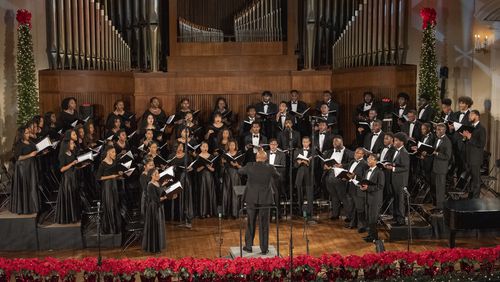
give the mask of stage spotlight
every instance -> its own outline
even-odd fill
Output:
[[[385,248],[383,240],[374,240],[374,242],[376,253],[381,253],[385,251]]]

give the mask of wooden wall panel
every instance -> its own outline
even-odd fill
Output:
[[[177,46],[178,48],[178,56],[204,56],[245,55],[243,56],[252,55],[273,55],[277,56],[286,54],[284,47],[286,47],[283,42],[188,42],[178,42]]]
[[[394,100],[400,91],[407,92],[415,101],[416,91],[416,66],[397,67],[362,68],[339,72],[321,71],[228,72],[154,73],[116,73],[85,71],[40,71],[40,93],[41,107],[44,112],[51,110],[59,111],[60,102],[64,97],[75,96],[79,102],[90,102],[97,105],[98,114],[105,115],[112,110],[115,99],[125,99],[131,106],[131,110],[140,114],[147,108],[151,97],[156,96],[161,100],[164,110],[169,114],[174,113],[181,98],[185,97],[191,100],[192,108],[201,110],[201,116],[206,120],[213,107],[217,97],[225,97],[231,109],[241,117],[245,114],[246,106],[258,102],[264,89],[273,92],[273,101],[277,103],[283,100],[288,100],[289,91],[293,89],[300,90],[303,100],[313,106],[322,98],[322,91],[330,89],[334,92],[334,99],[341,105],[340,128],[344,133],[347,142],[351,142],[354,135],[352,120],[354,107],[361,102],[364,91],[371,91],[379,98],[386,97]]]

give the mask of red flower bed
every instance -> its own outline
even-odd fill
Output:
[[[352,255],[343,257],[337,254],[326,254],[320,257],[300,256],[294,258],[292,268],[288,258],[250,259],[237,258],[233,260],[227,259],[204,259],[184,258],[177,260],[166,258],[149,258],[145,260],[117,259],[104,259],[100,268],[95,258],[73,259],[57,259],[53,258],[37,259],[14,259],[0,258],[0,282],[8,281],[13,275],[16,281],[54,281],[74,282],[78,273],[82,273],[85,280],[91,282],[97,281],[98,273],[106,281],[134,281],[139,278],[145,282],[155,281],[168,282],[174,280],[187,281],[283,281],[291,277],[293,281],[309,281],[342,279],[387,280],[405,277],[428,277],[460,275],[464,277],[475,275],[485,275],[500,274],[495,267],[500,258],[500,246],[492,248],[470,249],[443,249],[418,253],[398,252],[386,252],[378,254]]]

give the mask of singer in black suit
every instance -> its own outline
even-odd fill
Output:
[[[366,226],[363,225],[363,220],[359,221],[359,216],[363,214],[364,208],[364,199],[359,197],[357,191],[359,188],[351,181],[349,181],[348,186],[348,200],[349,204],[346,204],[346,213],[347,219],[351,219],[349,223],[346,227],[352,229],[357,227],[360,233],[366,231]],[[363,148],[357,148],[354,153],[354,157],[349,163],[346,168],[350,172],[348,173],[354,174],[354,178],[357,180],[361,179],[367,167],[367,162],[363,159],[364,153]]]
[[[306,197],[308,204],[306,209],[308,217],[312,216],[313,208],[314,193],[314,189],[311,177],[312,177],[312,173],[310,167],[311,163],[313,159],[314,152],[312,152],[311,141],[309,137],[302,137],[302,148],[294,150],[294,167],[296,170],[295,186],[297,190],[298,198],[298,203],[300,211],[303,213],[302,205],[304,204],[304,192],[306,193]],[[310,160],[298,159],[299,154]]]
[[[326,89],[323,93],[323,95],[322,100],[317,103],[316,108],[319,112],[321,109],[322,104],[326,104],[328,107],[329,112],[333,114],[335,117],[339,117],[339,105],[335,102],[333,101],[332,96],[333,96],[331,91],[327,90]]]
[[[252,252],[253,241],[255,234],[255,227],[257,215],[259,216],[259,239],[261,254],[268,254],[269,225],[270,215],[270,209],[257,209],[255,208],[270,206],[274,204],[273,192],[271,187],[272,179],[280,176],[276,169],[272,166],[265,163],[268,155],[263,151],[259,151],[256,156],[256,163],[250,163],[239,169],[239,174],[247,176],[248,180],[247,180],[245,192],[243,196],[243,200],[247,205],[247,215],[248,213],[247,227],[245,235],[245,246],[243,249],[248,252]]]
[[[328,129],[328,125],[326,121],[324,120],[319,120],[318,123],[318,130],[315,134],[314,143],[315,141],[315,148],[316,148],[321,152],[327,151],[332,149],[333,147],[333,135]]]
[[[368,166],[362,178],[371,182],[369,185],[361,185],[358,193],[364,194],[366,211],[365,209],[368,229],[368,236],[363,238],[367,242],[371,242],[374,240],[378,240],[377,223],[382,205],[383,201],[383,191],[385,183],[385,178],[384,173],[377,165],[378,157],[374,154],[370,154],[367,160]]]
[[[464,137],[458,132],[456,130],[452,124],[450,126],[450,130],[453,134],[452,140],[454,156],[454,171],[456,168],[456,173],[457,177],[460,177],[462,173],[467,170],[466,163],[466,148]],[[470,97],[463,96],[458,98],[458,105],[459,111],[453,113],[452,117],[452,121],[460,123],[464,125],[471,126],[469,115],[470,115],[470,107],[472,106],[473,102]]]
[[[282,131],[278,134],[277,139],[278,144],[279,148],[283,149],[284,150],[288,150],[290,145],[289,140],[290,142],[290,131],[292,131],[292,147],[294,148],[298,148],[301,139],[300,138],[301,135],[299,131],[293,130],[293,123],[291,119],[287,119],[285,122],[285,130]]]
[[[273,179],[272,183],[272,187],[274,192],[274,200],[278,207],[278,209],[281,208],[279,204],[282,198],[284,199],[286,194],[285,183],[286,170],[286,166],[287,162],[285,153],[279,150],[278,149],[278,143],[276,139],[270,139],[269,144],[269,150],[266,152],[268,156],[268,163],[276,168],[281,177]],[[278,215],[280,214],[280,210],[278,210]]]
[[[466,159],[466,163],[467,169],[471,176],[471,189],[472,195],[469,195],[470,198],[480,198],[480,187],[481,181],[480,176],[480,169],[484,159],[484,150],[486,143],[486,130],[480,122],[480,116],[479,111],[475,110],[471,110],[469,116],[469,120],[473,128],[472,132],[464,130],[462,134],[465,139]]]
[[[429,98],[427,95],[424,95],[420,96],[419,101],[420,106],[418,110],[418,120],[423,123],[434,121],[433,120],[436,114],[436,110],[429,103]]]
[[[272,93],[269,91],[264,91],[262,94],[262,101],[256,104],[255,103],[255,107],[256,111],[262,122],[262,129],[265,136],[270,137],[274,137],[274,127],[273,129],[275,115],[278,111],[278,105],[272,102],[271,103]]]
[[[372,131],[368,134],[365,136],[364,143],[364,148],[369,151],[370,151],[375,154],[380,154],[380,153],[384,147],[384,138],[385,134],[381,131],[382,125],[382,121],[378,120],[376,120],[372,122]]]
[[[434,196],[434,205],[439,209],[443,209],[443,203],[445,199],[446,185],[446,176],[448,172],[449,164],[452,154],[452,145],[450,139],[446,136],[446,132],[447,126],[443,123],[436,125],[436,140],[434,146],[435,150],[433,154],[433,158],[431,178],[431,188],[433,192]]]
[[[393,157],[395,150],[394,145],[393,147],[394,135],[392,132],[389,132],[385,134],[384,139],[384,147],[381,152],[378,158],[380,162],[384,163],[385,162],[392,162]],[[391,177],[391,173],[387,170],[384,169],[385,183],[384,192],[384,196],[383,198],[385,203],[389,202],[392,197]]]
[[[267,143],[267,137],[261,134],[260,131],[261,126],[258,122],[254,122],[250,131],[249,135],[245,136],[244,141],[246,152],[246,162],[254,162],[255,160],[255,154],[257,153],[258,147],[259,146]]]
[[[401,132],[394,135],[394,144],[395,150],[392,161],[392,164],[387,164],[383,166],[391,172],[391,181],[394,199],[393,206],[393,217],[395,220],[395,226],[401,226],[405,225],[405,188],[407,192],[410,161],[409,155],[404,146],[407,141],[407,136]]]
[[[322,162],[322,167],[324,171],[323,179],[326,186],[326,189],[330,195],[331,206],[332,208],[330,219],[334,220],[339,219],[341,203],[346,205],[347,187],[347,182],[337,178],[336,179],[333,167],[342,168],[346,168],[351,160],[354,158],[354,153],[343,145],[343,138],[338,135],[333,138],[333,149],[323,153],[324,157],[328,159],[334,158],[336,163],[329,164]]]
[[[401,126],[401,132],[403,132],[412,140],[420,140],[421,136],[421,122],[417,120],[417,114],[415,110],[410,110],[407,115],[408,120]]]
[[[308,108],[307,104],[299,99],[300,93],[296,90],[290,90],[290,99],[287,103],[288,110],[289,110],[293,117],[293,125],[295,130],[299,131],[302,136],[308,136],[311,134],[310,129],[310,124],[308,120],[309,112],[302,116],[295,114],[296,113],[302,113]]]
[[[283,101],[279,103],[278,112],[273,119],[274,126],[273,129],[275,133],[276,137],[286,128],[285,124],[287,119],[288,119],[292,120],[292,116],[289,112],[288,108],[287,107],[287,102]]]

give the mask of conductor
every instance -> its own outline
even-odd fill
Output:
[[[245,192],[243,196],[243,200],[247,205],[247,213],[248,217],[247,226],[245,237],[245,246],[242,248],[247,252],[252,252],[253,241],[255,234],[255,227],[257,215],[259,216],[259,239],[261,254],[264,255],[268,253],[269,226],[270,222],[270,208],[258,208],[261,207],[269,207],[274,205],[274,198],[271,184],[274,177],[279,177],[280,175],[274,167],[266,163],[267,154],[261,150],[256,153],[256,162],[249,163],[243,167],[239,169],[239,174],[247,176],[247,182]]]

